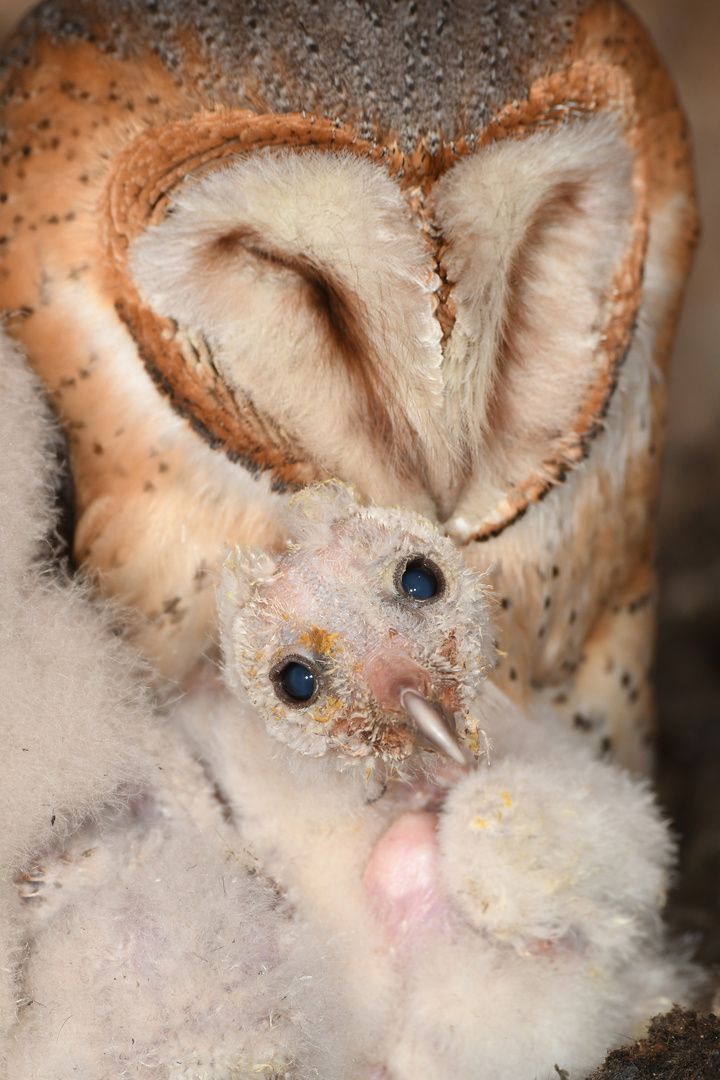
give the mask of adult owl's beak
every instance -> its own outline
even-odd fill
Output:
[[[407,687],[400,694],[400,704],[413,722],[419,734],[436,750],[463,766],[467,764],[456,737],[440,714],[437,708],[420,693]]]

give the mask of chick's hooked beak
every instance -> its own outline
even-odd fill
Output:
[[[415,690],[407,688],[400,693],[400,701],[403,708],[410,717],[418,731],[436,750],[463,766],[467,765],[465,759],[456,737],[432,703]]]
[[[426,672],[401,652],[397,653],[389,652],[381,658],[376,655],[367,666],[366,671],[369,685],[381,708],[391,713],[403,713],[411,722],[412,727],[422,741],[436,751],[463,766],[467,764],[454,732],[438,707],[429,700],[427,694],[429,679]]]

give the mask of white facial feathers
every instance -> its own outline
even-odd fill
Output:
[[[545,486],[578,460],[578,444],[593,434],[613,385],[608,375],[614,362],[604,346],[617,275],[633,239],[632,220],[635,204],[632,155],[617,124],[608,117],[597,117],[519,139],[506,139],[465,160],[438,182],[435,200],[436,213],[448,242],[446,262],[449,275],[455,280],[456,321],[452,337],[446,345],[444,371],[449,401],[464,401],[463,412],[454,422],[466,426],[473,459],[472,474],[457,511],[477,520],[515,491]],[[499,510],[499,525],[507,510]]]
[[[449,244],[445,261],[456,288],[457,317],[452,339],[446,351],[446,375],[454,375],[457,366],[473,400],[474,418],[480,430],[486,427],[486,408],[505,393],[513,395],[513,412],[534,430],[552,424],[563,431],[574,421],[577,404],[593,383],[602,315],[611,281],[628,242],[633,204],[631,155],[616,124],[606,117],[516,139],[506,139],[463,161],[439,181],[435,196],[436,215]]]
[[[142,296],[157,313],[173,319],[209,352],[211,362],[234,395],[292,439],[300,460],[310,460],[379,501],[396,501],[400,482],[407,504],[447,520],[461,502],[464,517],[481,520],[519,492],[534,496],[579,460],[583,440],[593,434],[612,388],[614,357],[606,339],[618,277],[630,253],[636,204],[632,153],[615,119],[598,115],[493,143],[456,163],[424,195],[431,234],[412,215],[400,182],[374,161],[346,153],[299,150],[262,151],[185,184],[164,221],[149,228],[134,244],[131,266]],[[438,312],[438,270],[446,276],[449,293]]]
[[[135,244],[135,277],[153,307],[206,338],[223,378],[231,388],[249,392],[255,406],[296,437],[303,451],[333,474],[366,478],[366,487],[393,482],[382,478],[401,456],[421,471],[431,445],[438,454],[442,397],[440,331],[432,315],[433,265],[421,234],[411,219],[398,187],[381,169],[360,158],[319,152],[258,153],[187,186],[164,223],[150,230]]]

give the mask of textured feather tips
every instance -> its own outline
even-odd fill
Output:
[[[469,710],[477,687],[494,654],[490,630],[488,593],[479,574],[469,569],[454,546],[420,515],[404,510],[361,506],[350,488],[333,481],[307,490],[292,500],[288,516],[293,543],[277,559],[259,551],[238,549],[227,559],[219,594],[227,680],[235,691],[245,691],[273,735],[306,754],[321,755],[333,750],[341,768],[358,759],[372,758],[397,769],[405,763],[433,771],[444,757],[461,765],[479,756],[481,741]]]

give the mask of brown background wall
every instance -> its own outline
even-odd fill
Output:
[[[647,24],[676,79],[694,134],[703,235],[690,284],[676,347],[666,471],[660,503],[660,566],[662,583],[658,673],[660,727],[658,776],[661,796],[683,837],[682,874],[672,907],[678,925],[703,932],[703,955],[720,963],[720,301],[720,202],[717,179],[720,174],[720,0],[634,0],[634,7]],[[9,31],[35,0],[0,0],[0,39]]]
[[[675,350],[669,436],[660,506],[660,549],[661,597],[657,679],[660,729],[659,780],[661,795],[683,838],[681,877],[671,907],[679,926],[703,933],[702,955],[716,963],[720,962],[720,301],[720,199],[717,192],[720,173],[720,0],[634,0],[634,7],[648,25],[677,82],[693,130],[703,234],[690,283]]]
[[[33,6],[33,2],[28,2],[28,0],[0,0],[0,37],[4,37],[25,12]]]

